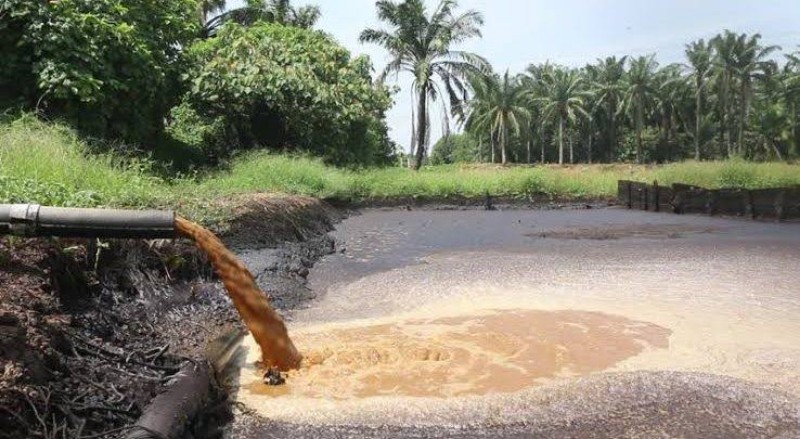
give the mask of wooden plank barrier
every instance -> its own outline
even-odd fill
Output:
[[[662,186],[655,182],[651,185],[639,182],[620,180],[618,184],[618,198],[620,205],[633,209],[660,212],[689,213],[700,213],[710,215],[741,216],[756,218],[775,219],[779,221],[800,218],[800,186],[793,187],[750,190],[735,188],[712,190],[685,184],[675,184],[671,186]]]

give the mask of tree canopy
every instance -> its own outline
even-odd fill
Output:
[[[532,65],[517,79],[527,98],[524,106],[530,116],[528,129],[510,132],[511,158],[527,157],[532,162],[531,143],[537,143],[542,150],[540,161],[566,162],[565,153],[569,146],[569,161],[588,162],[626,160],[642,162],[660,162],[692,158],[699,160],[737,157],[762,160],[797,158],[800,141],[800,123],[798,113],[800,102],[800,65],[796,54],[777,55],[779,48],[761,43],[761,36],[724,31],[710,40],[697,40],[686,45],[684,64],[659,65],[654,55],[631,57],[609,57],[579,68],[573,68],[549,64]],[[497,99],[479,83],[472,85],[466,109],[491,108]],[[475,138],[495,139],[495,131],[490,125],[467,122],[464,126]],[[498,78],[498,74],[489,74],[486,78]]]
[[[389,0],[378,0],[376,4],[379,19],[389,25],[389,29],[365,29],[360,36],[361,41],[379,44],[388,50],[392,59],[383,70],[379,78],[384,79],[390,74],[404,72],[413,74],[413,89],[417,102],[416,117],[412,116],[414,127],[415,169],[419,169],[427,152],[430,130],[429,104],[438,100],[448,99],[452,110],[459,111],[460,105],[467,97],[468,86],[467,81],[469,77],[486,71],[489,65],[481,56],[468,52],[456,50],[452,47],[472,38],[481,36],[480,27],[483,23],[483,15],[473,10],[459,13],[457,0],[441,0],[436,8],[429,12],[423,0],[406,0],[399,3]],[[449,109],[442,107],[446,118]]]
[[[391,151],[383,116],[391,102],[388,90],[380,85],[373,85],[370,74],[371,64],[366,57],[351,58],[350,53],[322,32],[297,27],[266,23],[246,27],[231,23],[225,26],[216,37],[196,44],[188,50],[187,59],[190,65],[186,77],[190,85],[183,104],[176,113],[177,123],[193,123],[199,118],[217,126],[223,132],[214,132],[217,151],[261,146],[283,151],[302,151],[322,156],[336,164],[356,163],[375,164],[388,160]]]
[[[27,0],[5,0],[0,3],[0,51],[4,59],[0,66],[0,106],[20,106],[37,110],[46,115],[62,117],[72,122],[82,131],[90,135],[136,142],[152,141],[160,131],[161,121],[180,91],[178,81],[183,66],[180,60],[182,47],[188,45],[198,32],[197,3],[193,0],[167,0],[156,2],[125,2],[118,0],[71,0],[49,1]]]

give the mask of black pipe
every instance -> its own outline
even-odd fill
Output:
[[[48,207],[31,204],[17,204],[13,205],[0,205],[0,234],[12,234],[33,237],[37,236],[146,239],[167,239],[176,237],[174,212],[149,210],[145,211],[93,209],[60,208]]]
[[[11,205],[4,204],[0,204],[0,236],[10,234],[11,232],[10,221],[10,217]]]

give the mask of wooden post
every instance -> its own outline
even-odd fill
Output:
[[[653,189],[654,193],[654,211],[659,213],[660,209],[660,188],[657,181],[658,180],[654,181]]]
[[[751,190],[744,190],[743,193],[745,197],[745,215],[750,217],[752,219],[756,219],[757,213],[755,206],[753,194]]]
[[[775,203],[775,212],[777,221],[780,222],[784,221],[786,218],[786,191],[782,190],[777,193]]]
[[[715,215],[717,212],[718,193],[714,190],[708,190],[706,194],[707,195],[706,208],[706,213],[711,216]]]

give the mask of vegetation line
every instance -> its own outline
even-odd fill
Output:
[[[110,155],[87,154],[88,146],[68,127],[40,122],[32,116],[0,127],[0,199],[0,203],[34,202],[46,205],[92,207],[96,206],[174,208],[205,221],[212,221],[228,213],[229,205],[221,200],[237,195],[258,192],[274,192],[345,199],[358,198],[388,199],[393,198],[461,196],[466,197],[501,196],[524,197],[538,193],[561,199],[614,198],[618,179],[657,181],[662,184],[681,182],[710,188],[727,187],[759,188],[800,184],[800,166],[781,163],[753,163],[740,160],[711,162],[688,162],[654,166],[615,164],[601,165],[546,166],[450,165],[429,166],[418,172],[396,167],[349,170],[326,165],[319,159],[301,156],[278,155],[263,151],[249,152],[233,160],[227,169],[181,178],[165,179],[152,173],[153,162],[145,160],[121,160]]]

